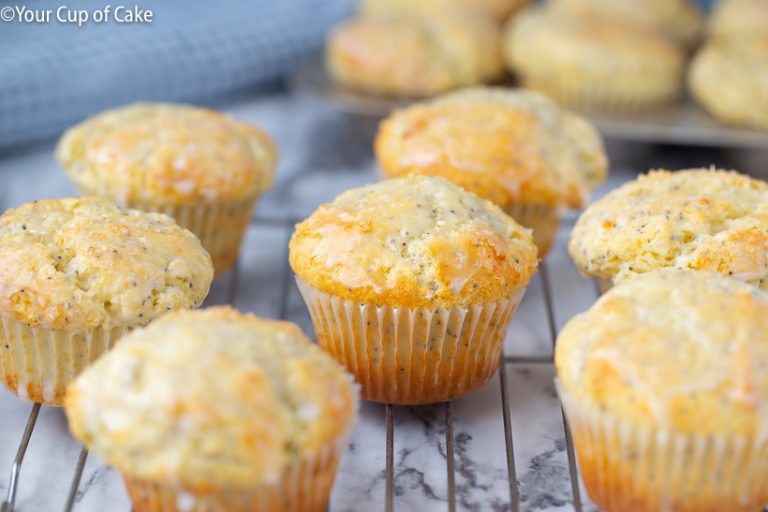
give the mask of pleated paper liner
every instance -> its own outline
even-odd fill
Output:
[[[319,344],[352,373],[360,385],[362,398],[379,402],[401,404],[418,404],[444,401],[478,388],[492,376],[498,366],[508,325],[522,298],[524,289],[505,299],[475,306],[428,309],[382,306],[343,299],[318,290],[297,278],[298,286],[310,312]]]
[[[232,268],[238,257],[242,240],[249,223],[252,212],[256,204],[256,196],[239,202],[215,204],[203,203],[192,205],[161,205],[149,202],[130,201],[125,206],[129,208],[152,212],[164,213],[174,218],[179,225],[187,229],[196,235],[210,255],[213,263],[216,276],[221,275]]]
[[[205,492],[197,492],[184,489],[174,485],[148,482],[122,474],[135,512],[321,512],[326,511],[340,459],[346,448],[347,435],[345,434],[313,456],[300,460],[286,469],[279,480],[272,484],[257,485],[249,488],[232,488],[212,489]]]
[[[533,203],[529,204],[514,204],[505,208],[504,211],[520,224],[533,230],[533,237],[539,253],[538,258],[543,259],[553,246],[560,223],[559,212],[558,208],[552,205],[541,203]]]
[[[112,347],[117,340],[127,333],[128,329],[122,328],[107,330],[96,328],[81,331],[71,332],[27,325],[10,318],[0,316],[2,344],[0,348],[0,375],[5,386],[22,399],[54,406],[62,406],[66,385],[72,380],[87,366]]]
[[[557,382],[558,392],[568,420],[585,486],[594,503],[608,512],[760,512],[768,502],[768,439],[721,435],[705,435],[687,434],[632,424],[582,404],[566,393]]]

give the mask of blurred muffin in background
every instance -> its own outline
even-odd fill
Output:
[[[583,274],[598,279],[603,290],[631,276],[667,267],[717,272],[768,290],[768,183],[735,172],[710,169],[690,169],[673,172],[653,171],[608,193],[605,197],[589,206],[579,218],[571,234],[569,252]]]
[[[768,23],[764,27],[765,37],[724,38],[707,43],[695,56],[688,71],[688,82],[690,91],[696,100],[717,120],[729,124],[746,126],[757,129],[768,130]]]
[[[732,38],[739,40],[749,37],[768,37],[768,0],[720,0],[715,6],[708,22],[707,32],[709,37],[717,39]]]
[[[585,119],[564,110],[542,95],[531,91],[495,88],[473,88],[454,93],[395,112],[381,123],[375,142],[375,152],[384,176],[394,177],[412,173],[444,177],[467,190],[494,202],[521,224],[532,229],[540,257],[546,255],[553,243],[559,223],[559,209],[563,206],[578,208],[584,204],[592,188],[603,180],[607,171],[607,160],[600,135]]]
[[[550,0],[550,5],[555,9],[571,15],[592,17],[596,15],[621,18],[639,24],[663,34],[673,40],[691,48],[699,40],[704,24],[704,16],[693,1],[687,0]]]
[[[497,22],[502,23],[521,8],[528,4],[530,0],[362,0],[359,5],[359,13],[366,17],[428,17],[439,11],[450,9],[460,9],[482,13]]]
[[[568,321],[557,338],[555,358],[559,393],[570,427],[586,489],[598,508],[613,512],[660,511],[673,512],[754,512],[762,510],[768,499],[768,432],[765,419],[768,389],[768,294],[744,284],[713,273],[666,269],[637,276],[617,285],[585,312]]]
[[[58,161],[83,194],[103,196],[121,205],[142,210],[163,212],[175,218],[177,222],[197,235],[212,258],[217,276],[229,270],[237,259],[242,238],[258,197],[272,185],[277,158],[277,149],[271,138],[262,130],[212,110],[185,105],[158,103],[141,103],[104,112],[88,119],[66,131],[59,141],[56,152]]]
[[[357,412],[358,394],[350,376],[330,357],[310,341],[296,325],[242,314],[226,306],[207,310],[170,313],[124,338],[116,349],[98,361],[67,388],[66,412],[73,435],[122,473],[135,512],[314,512],[326,510],[337,467]]]
[[[355,18],[344,23],[330,34],[326,47],[326,65],[332,79],[343,87],[371,94],[399,97],[422,97],[437,94],[451,89],[495,80],[504,74],[504,68],[501,49],[501,35],[499,27],[486,16],[450,10],[437,12],[428,17],[411,17]]]
[[[655,31],[626,20],[598,15],[588,16],[570,16],[558,11],[535,8],[522,12],[507,25],[504,44],[505,57],[509,68],[518,75],[525,86],[543,92],[562,104],[580,109],[611,111],[637,111],[670,103],[679,97],[683,88],[683,77],[686,54],[684,48]]]

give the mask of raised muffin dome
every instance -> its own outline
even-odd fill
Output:
[[[608,193],[605,197],[589,206],[578,220],[572,232],[569,247],[570,255],[584,274],[616,282],[631,275],[668,267],[717,272],[762,287],[768,287],[768,234],[765,227],[768,222],[768,184],[732,171],[708,169],[692,169],[675,172],[653,171]]]
[[[580,207],[586,199],[591,188],[603,180],[607,171],[607,160],[600,135],[585,119],[562,109],[542,95],[530,91],[483,87],[477,87],[457,92],[395,112],[382,123],[375,142],[376,155],[384,173],[390,177],[413,173],[442,176],[470,191],[504,208],[517,203],[539,203]]]
[[[496,206],[440,178],[411,175],[344,192],[330,204],[323,205],[297,227],[290,244],[290,265],[299,277],[318,290],[357,301],[409,307],[477,304],[502,299],[525,287],[537,267],[537,253],[530,231],[520,226]]]
[[[122,209],[98,198],[35,201],[8,211],[0,217],[0,315],[11,317],[24,324],[52,329],[79,330],[99,326],[106,330],[145,324],[158,315],[172,309],[197,307],[205,299],[212,280],[213,270],[210,258],[194,235],[179,226],[169,216]]]
[[[173,485],[195,492],[218,488],[246,488],[276,482],[290,465],[313,456],[328,445],[344,439],[356,415],[357,395],[353,382],[333,360],[314,344],[292,323],[264,320],[225,307],[171,313],[123,338],[116,348],[88,369],[68,388],[65,406],[72,434],[130,478]]]
[[[587,311],[571,320],[559,334],[555,359],[558,378],[565,393],[577,403],[628,422],[684,433],[756,436],[763,441],[768,433],[765,414],[768,409],[768,373],[763,370],[768,364],[768,294],[742,283],[713,273],[665,269],[629,279],[612,288]]]
[[[165,103],[140,103],[98,114],[67,130],[60,140],[56,151],[58,160],[78,187],[87,194],[102,195],[124,204],[131,202],[148,202],[158,204],[195,204],[201,202],[236,202],[250,198],[268,189],[272,183],[278,152],[271,139],[260,129],[209,109]]]

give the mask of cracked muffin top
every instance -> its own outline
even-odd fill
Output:
[[[608,164],[601,136],[586,119],[561,108],[544,96],[531,91],[484,87],[477,87],[453,93],[397,111],[382,122],[375,141],[376,156],[386,176],[397,176],[410,173],[441,176],[504,208],[517,203],[540,203],[557,206],[581,207],[591,189],[605,178]]]
[[[178,226],[169,216],[122,209],[109,203],[106,199],[83,198],[35,201],[7,211],[0,218],[0,314],[30,325],[38,325],[52,329],[76,330],[100,327],[107,329],[143,325],[167,310],[200,306],[208,292],[213,273],[210,257],[193,234]]]
[[[504,73],[501,45],[501,29],[486,17],[475,13],[458,13],[449,11],[436,13],[429,18],[354,18],[337,27],[329,36],[326,49],[326,63],[330,76],[342,86],[372,94],[399,97],[422,97],[436,94],[455,88],[493,80]]]
[[[617,282],[628,276],[668,267],[718,272],[763,288],[768,288],[768,233],[765,228],[768,222],[768,184],[732,171],[709,169],[692,169],[673,172],[656,170],[614,190],[585,210],[573,229],[569,245],[569,252],[583,274]]]
[[[757,436],[761,440],[768,436],[768,371],[768,294],[738,281],[708,272],[673,269],[665,269],[633,277],[620,283],[605,294],[587,311],[571,319],[559,334],[556,345],[555,363],[560,385],[570,399],[624,421],[687,433]]]
[[[260,129],[209,109],[169,103],[140,103],[100,113],[67,130],[59,141],[56,152],[57,158],[75,184],[85,193],[109,197],[122,204],[138,201],[165,204],[195,204],[201,202],[233,202],[247,199],[264,191],[272,185],[278,150],[270,137]]]
[[[439,307],[464,306],[502,300],[526,287],[537,266],[537,252],[530,230],[522,227],[489,201],[485,201],[441,178],[411,175],[344,192],[330,204],[321,205],[309,218],[297,225],[290,244],[290,265],[299,278],[321,291],[356,301],[407,307]]]
[[[150,482],[174,482],[189,490],[204,490],[219,486],[249,486],[276,481],[290,464],[319,453],[324,447],[343,440],[355,419],[358,400],[356,386],[340,365],[314,344],[292,323],[260,319],[224,306],[205,310],[172,312],[122,338],[119,345],[86,370],[68,387],[65,404],[71,431],[84,444],[122,472]]]

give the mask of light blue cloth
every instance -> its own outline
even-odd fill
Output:
[[[55,21],[55,8],[65,4],[70,10],[83,9],[90,13],[111,4],[113,17],[117,6],[132,8],[136,3],[129,1],[60,0],[56,2],[0,2],[0,9],[25,5],[31,9],[53,9],[51,21],[46,23],[0,22],[0,148],[56,135],[67,126],[101,110],[138,100],[199,101],[274,80],[287,72],[307,53],[319,48],[328,29],[349,14],[353,0],[218,0],[214,2],[190,0],[164,0],[137,2],[141,8],[153,10],[153,18],[150,24],[118,24],[111,17],[108,22],[97,23],[92,20],[80,27]]]

